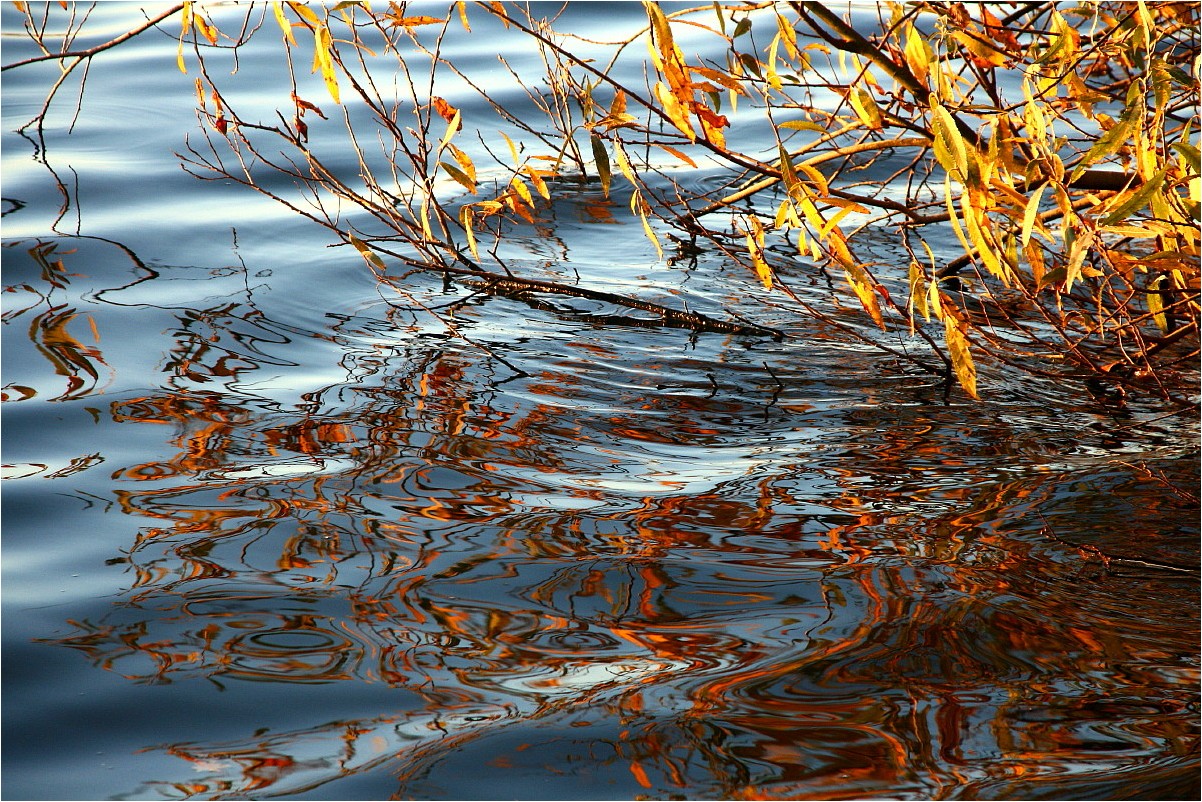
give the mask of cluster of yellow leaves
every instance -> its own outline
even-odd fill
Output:
[[[698,138],[693,121],[695,117],[705,140],[720,148],[725,146],[725,138],[722,129],[730,125],[728,118],[715,112],[697,92],[717,94],[721,91],[714,82],[693,80],[693,72],[716,81],[732,91],[743,91],[741,85],[715,70],[688,66],[681,51],[675,42],[669,20],[657,3],[646,0],[644,4],[651,22],[652,38],[647,42],[650,56],[663,81],[658,81],[652,91],[671,123],[693,142]]]

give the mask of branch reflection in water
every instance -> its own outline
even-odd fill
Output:
[[[332,721],[323,708],[312,726],[219,742],[163,744],[155,747],[192,763],[196,778],[147,783],[146,792],[212,798],[297,794],[333,783],[370,782],[373,795],[470,798],[488,776],[538,778],[572,798],[584,782],[614,794],[827,797],[875,795],[976,796],[1071,792],[1073,782],[1122,783],[1125,771],[1178,783],[1192,723],[1179,678],[1182,635],[1115,600],[1178,592],[1170,574],[1108,570],[1048,532],[1098,533],[1107,488],[1138,490],[1145,506],[1123,513],[1135,525],[1179,518],[1191,501],[1151,492],[1156,476],[1115,465],[1084,480],[1075,470],[999,468],[999,453],[1058,452],[1054,438],[1025,436],[1000,415],[882,399],[895,418],[839,397],[847,388],[779,359],[771,374],[721,360],[721,347],[676,335],[575,331],[575,340],[509,344],[541,369],[507,382],[508,370],[437,336],[381,344],[382,320],[346,319],[335,335],[348,345],[348,383],[307,392],[301,409],[289,411],[248,394],[204,392],[201,377],[237,378],[237,365],[262,359],[247,326],[288,339],[284,328],[229,305],[186,317],[208,327],[203,338],[185,321],[169,366],[179,387],[112,404],[115,422],[171,426],[174,457],[117,470],[121,511],[148,521],[128,552],[131,585],[124,603],[57,642],[136,682],[367,683],[406,689],[419,702],[410,709]]]

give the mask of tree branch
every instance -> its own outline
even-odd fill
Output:
[[[153,18],[148,20],[144,25],[129,31],[105,43],[84,50],[47,54],[30,58],[0,67],[0,71],[5,71],[19,67],[50,60],[63,60],[73,58],[81,60],[92,57],[104,51],[112,48],[142,33],[182,10],[184,4],[177,4]]]

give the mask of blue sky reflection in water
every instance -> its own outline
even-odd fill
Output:
[[[670,266],[658,260],[620,197],[608,206],[593,187],[563,194],[536,227],[514,231],[509,255],[527,265],[569,265],[584,281],[707,309],[730,305],[796,335],[790,342],[604,324],[587,314],[560,314],[509,300],[476,298],[456,312],[456,325],[487,352],[384,300],[358,255],[332,248],[324,231],[246,192],[186,176],[173,155],[194,125],[192,77],[177,73],[173,40],[152,32],[94,62],[74,131],[70,97],[60,98],[41,149],[14,131],[40,107],[53,66],[4,74],[4,708],[3,792],[6,798],[628,798],[633,797],[1186,798],[1197,782],[1197,595],[1193,577],[1158,566],[1197,563],[1197,500],[1172,489],[1198,487],[1197,433],[1138,404],[1118,419],[1050,383],[993,373],[982,403],[950,402],[927,379],[762,303],[753,280],[708,257]],[[447,57],[475,70],[493,70],[495,48],[479,35],[448,39]],[[244,77],[277,55],[275,37],[259,38],[241,53]],[[14,10],[4,7],[5,62],[27,54]],[[138,18],[132,5],[98,8],[107,35]],[[413,292],[432,300],[466,294],[416,277]],[[275,104],[279,86],[242,87]],[[1144,561],[1101,563],[1098,553]]]

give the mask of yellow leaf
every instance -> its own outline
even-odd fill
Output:
[[[477,180],[476,168],[468,155],[452,144],[448,143],[447,147],[452,153],[456,161],[465,174],[474,182]]]
[[[783,122],[778,125],[779,128],[786,128],[794,130],[806,130],[816,132],[822,134],[827,133],[827,127],[815,122],[802,120],[792,120]]]
[[[779,92],[783,89],[783,85],[776,68],[777,54],[780,38],[779,33],[772,41],[769,49],[768,60],[764,72],[764,79],[771,88]]]
[[[455,181],[463,186],[472,194],[476,194],[477,190],[475,180],[458,167],[449,163],[440,161],[439,164]]]
[[[929,283],[927,292],[929,309],[935,318],[943,320],[944,316],[941,299],[941,294],[938,288],[938,280]]]
[[[773,281],[773,275],[771,269],[764,259],[764,228],[757,218],[751,216],[749,229],[746,235],[747,250],[752,261],[754,271],[766,289],[771,290]]]
[[[800,55],[797,46],[796,32],[791,23],[786,20],[784,16],[778,13],[776,17],[779,33],[781,40],[785,45],[786,51],[790,58],[795,61],[800,59]]]
[[[655,96],[660,102],[665,113],[673,124],[692,141],[697,138],[688,118],[688,113],[670,89],[661,82],[657,82],[653,90]]]
[[[496,214],[502,211],[505,207],[504,203],[494,200],[484,200],[470,205],[477,209],[479,209],[484,216],[488,216]]]
[[[513,161],[516,167],[521,161],[516,147],[512,140],[504,132],[500,132],[502,137],[504,138],[510,150]]]
[[[286,19],[281,2],[275,0],[272,5],[277,22],[283,32],[285,40],[290,47],[296,47],[297,43],[293,34],[291,25]]]
[[[926,85],[929,72],[929,66],[932,56],[930,48],[925,39],[911,24],[908,29],[904,54],[907,65],[914,76],[920,84]]]
[[[477,242],[474,233],[474,216],[470,205],[466,205],[460,208],[459,218],[464,230],[469,249],[475,259],[479,261],[480,257],[478,251]]]
[[[321,26],[320,20],[314,12],[306,3],[300,2],[288,2],[288,6],[296,13],[306,21],[314,26]]]
[[[855,258],[847,247],[845,236],[838,228],[833,228],[830,232],[827,242],[836,261],[843,267],[849,284],[859,299],[862,305],[877,325],[884,329],[883,319],[874,287],[875,283],[867,271]]]
[[[798,206],[806,219],[815,230],[819,231],[823,231],[825,227],[825,221],[811,199],[807,196],[796,200]]]
[[[471,30],[466,11],[466,4],[463,0],[459,0],[456,5],[461,23],[466,31],[470,32]]]
[[[951,187],[951,175],[946,173],[944,185],[945,198],[950,220],[952,224],[954,232],[961,243],[966,253],[973,253],[973,247],[966,236],[963,228],[960,223],[960,217],[957,213]]]
[[[852,269],[845,270],[845,275],[850,285],[865,309],[880,328],[884,331],[885,327],[874,286],[867,274],[859,265],[855,264]]]
[[[321,72],[323,80],[334,101],[340,104],[339,90],[335,73],[332,55],[333,44],[331,36],[327,27],[320,24],[314,31],[315,41],[315,60]]]
[[[636,189],[632,196],[631,204],[632,208],[636,210],[641,220],[646,236],[656,249],[658,257],[662,259],[663,253],[662,248],[658,238],[651,227],[646,212],[646,205],[642,199],[641,193]],[[614,146],[619,146],[616,142]]]
[[[795,165],[797,169],[806,174],[816,185],[820,193],[823,195],[829,194],[829,185],[825,176],[814,166],[803,162]]]
[[[869,214],[870,210],[866,207],[855,202],[836,197],[822,198],[822,202],[829,205],[852,212],[863,214]]]
[[[550,199],[549,190],[542,176],[542,171],[537,170],[532,167],[528,166],[523,169],[534,185],[537,192],[545,199]]]
[[[881,130],[883,126],[883,118],[879,107],[869,91],[856,86],[849,94],[849,101],[860,120],[871,130]]]
[[[360,240],[354,235],[348,233],[349,238],[351,243],[369,263],[379,269],[384,269],[384,264],[379,256],[372,251],[364,242]]]
[[[656,2],[645,0],[644,5],[652,24],[656,42],[661,52],[674,44],[669,22]]]
[[[526,204],[533,207],[534,203],[532,195],[526,183],[519,177],[515,175],[511,180],[510,184],[515,189],[517,193]]]
[[[446,131],[439,145],[439,150],[445,148],[451,139],[459,129],[461,122],[461,111],[456,109],[449,123]]]
[[[911,334],[915,328],[914,316],[916,311],[923,316],[926,321],[930,321],[930,310],[927,295],[927,284],[924,271],[917,262],[911,262],[909,268],[909,313],[911,317]]]
[[[1010,272],[1008,267],[999,257],[989,229],[989,219],[981,207],[985,194],[971,190],[967,194],[969,201],[968,207],[963,209],[965,226],[979,256],[989,272],[999,278],[1008,285],[1010,284]]]
[[[187,74],[187,69],[184,61],[183,52],[184,42],[192,23],[192,1],[183,3],[181,18],[181,31],[177,53],[177,63],[178,67],[182,73]]]
[[[216,45],[218,41],[218,31],[215,26],[211,25],[205,18],[198,13],[194,13],[194,24],[211,45]]]
[[[592,150],[597,171],[602,184],[603,193],[608,199],[611,183],[611,169],[608,154],[603,141],[596,134],[590,135]]]
[[[615,156],[620,170],[627,179],[636,187],[638,186],[637,179],[621,144],[619,140],[614,140],[613,144]]]
[[[968,340],[953,315],[944,316],[945,341],[948,347],[948,352],[956,376],[962,388],[974,399],[979,399],[976,386],[976,369],[971,354]]]
[[[1024,214],[1020,240],[1021,246],[1025,248],[1030,240],[1032,230],[1035,224],[1042,195],[1048,185],[1044,184],[1035,191],[1028,202]]]
[[[961,183],[969,184],[968,145],[961,135],[952,116],[942,104],[933,103],[931,109],[932,130],[935,136],[934,149],[936,157],[945,171]]]

